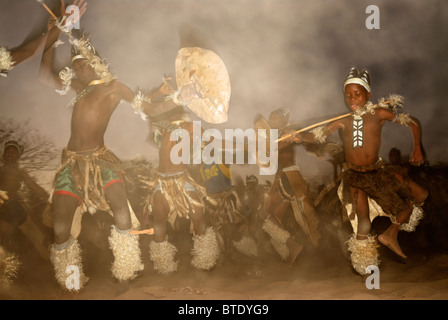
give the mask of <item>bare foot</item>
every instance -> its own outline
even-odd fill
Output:
[[[286,259],[287,264],[288,264],[292,265],[295,261],[300,252],[302,251],[303,247],[302,245],[298,243],[294,240],[290,238],[289,238],[286,244],[287,244],[289,251],[289,255],[287,261]]]
[[[402,258],[407,259],[407,257],[402,250],[396,238],[392,237],[388,237],[387,234],[383,233],[378,236],[378,239],[380,242]]]

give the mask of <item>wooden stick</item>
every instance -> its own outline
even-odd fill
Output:
[[[286,135],[276,140],[277,142],[282,141],[286,139],[291,137],[294,134],[303,132],[318,126],[334,121],[347,117],[353,114],[352,112],[345,114],[326,120],[320,122],[301,129],[296,131],[291,134]],[[389,100],[387,101],[385,101],[386,104],[392,102]]]
[[[134,230],[130,231],[130,234],[133,235],[142,235],[140,234],[153,235],[154,233],[154,228],[149,228],[151,229],[139,230]]]
[[[58,18],[44,2],[44,0],[37,0],[38,4],[39,2],[53,18],[58,21]],[[71,33],[65,32],[69,38],[73,38],[72,37]],[[63,31],[62,29],[61,31]]]
[[[44,0],[37,0],[37,2],[41,4],[50,14],[54,18],[57,20],[58,18],[51,10],[43,1]]]
[[[277,142],[284,140],[291,137],[294,134],[306,131],[313,128],[327,123],[341,119],[349,116],[353,114],[352,113],[348,113],[329,119],[325,120],[320,122],[306,127],[296,131],[291,134],[286,135],[278,139]]]

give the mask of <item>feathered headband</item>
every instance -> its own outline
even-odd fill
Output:
[[[4,71],[8,72],[7,71],[11,70],[14,64],[11,54],[6,48],[2,47],[0,47],[0,72]],[[1,75],[5,76],[8,74],[4,73],[0,73]]]
[[[70,41],[72,45],[72,62],[78,59],[87,59],[89,64],[94,70],[98,77],[108,83],[118,78],[110,73],[109,67],[105,60],[100,58],[97,53],[91,42],[90,42],[87,34],[83,34],[80,39],[75,39]]]
[[[72,51],[71,49],[72,56],[71,63],[79,59],[84,59],[88,60],[89,64],[93,69],[95,73],[100,79],[101,83],[108,83],[118,78],[110,73],[108,65],[105,60],[100,58],[91,42],[89,40],[88,36],[84,33],[80,39],[74,39],[70,41],[72,45]],[[59,77],[62,82],[62,90],[55,90],[61,95],[67,94],[70,89],[71,82],[74,76],[75,76],[75,72],[70,67],[66,67],[59,72]]]

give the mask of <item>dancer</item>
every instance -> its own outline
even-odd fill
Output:
[[[0,76],[7,77],[9,72],[15,67],[24,62],[31,59],[36,56],[41,45],[45,43],[44,50],[48,49],[48,46],[53,45],[58,37],[59,31],[54,27],[55,21],[50,19],[47,32],[32,39],[13,49],[9,50],[5,47],[0,47]],[[12,282],[11,278],[17,277],[20,262],[17,255],[8,253],[0,244],[0,287],[3,283],[7,288]],[[23,216],[20,209],[18,214],[11,217],[14,221],[13,226],[26,226],[28,231],[32,231],[28,235],[34,237],[34,244],[43,258],[47,259],[48,254],[46,250],[42,248],[43,243],[36,243],[35,240],[42,240],[41,234],[29,220],[22,220]],[[9,202],[8,192],[0,190],[0,207],[6,202],[5,207],[1,208],[3,212],[11,212],[11,203],[15,203],[16,198]],[[73,4],[80,7],[79,18],[85,13],[87,3],[82,0],[75,0]],[[11,230],[9,223],[5,223],[2,228],[3,238],[8,238],[9,231]],[[34,182],[27,178],[26,172],[24,176],[31,186]],[[61,6],[61,16],[66,14],[62,11],[66,6]],[[16,196],[15,191],[13,191],[11,195],[13,198]],[[10,275],[4,277],[6,271]],[[34,189],[41,188],[39,186]],[[15,190],[15,186],[11,189]]]
[[[167,234],[167,222],[176,230],[176,218],[191,219],[193,230],[193,244],[191,264],[197,269],[208,270],[215,266],[220,253],[215,231],[212,227],[207,225],[204,214],[204,200],[207,190],[190,176],[185,163],[176,164],[171,161],[171,152],[183,139],[187,139],[189,143],[193,144],[193,124],[183,106],[188,97],[194,93],[184,89],[177,99],[173,99],[173,94],[178,91],[175,83],[171,77],[165,77],[163,83],[149,94],[153,110],[160,110],[160,112],[149,117],[150,124],[153,131],[154,140],[159,149],[159,165],[157,175],[157,184],[151,197],[150,202],[152,210],[154,230],[154,240],[150,245],[150,257],[154,264],[154,269],[161,274],[168,274],[177,270],[179,261],[175,259],[177,249],[169,240]],[[182,129],[189,133],[189,137],[183,137],[178,129]]]
[[[7,197],[0,206],[0,244],[8,248],[12,248],[11,237],[18,228],[23,229],[25,235],[29,237],[43,258],[47,259],[48,253],[44,246],[44,241],[48,241],[42,232],[30,217],[35,203],[30,202],[46,203],[49,197],[48,193],[23,169],[19,167],[20,158],[24,151],[24,147],[15,140],[9,140],[4,143],[3,154],[3,164],[0,168],[0,192]]]
[[[242,212],[242,204],[236,189],[232,184],[232,178],[230,165],[222,163],[215,163],[207,164],[203,163],[201,166],[201,176],[206,188],[207,194],[210,201],[206,201],[206,213],[210,220],[211,225],[216,229],[220,237],[221,248],[224,253],[227,247],[227,241],[230,241],[235,249],[249,257],[258,257],[258,248],[255,239],[248,235],[243,234],[241,228],[249,222]]]
[[[264,218],[263,229],[269,234],[272,244],[283,260],[292,265],[303,248],[303,245],[297,242],[295,238],[284,224],[283,218],[288,210],[292,209],[295,220],[303,231],[308,237],[314,247],[318,247],[320,236],[318,229],[318,221],[311,197],[308,190],[308,185],[300,172],[295,160],[294,145],[288,141],[283,141],[278,144],[278,161],[279,169],[276,175],[270,191],[261,211],[262,218]],[[268,122],[270,128],[279,130],[279,136],[283,134],[288,127],[289,119],[289,111],[285,108],[280,108],[271,112]]]
[[[395,172],[390,171],[379,156],[381,144],[381,131],[385,122],[388,121],[409,127],[413,137],[413,150],[410,157],[411,164],[418,166],[423,164],[423,158],[421,140],[421,126],[418,120],[404,113],[393,111],[402,106],[402,96],[391,95],[388,101],[382,98],[376,106],[369,100],[371,96],[370,76],[368,70],[359,71],[353,66],[344,80],[343,90],[345,103],[352,113],[348,116],[325,125],[318,127],[309,132],[297,134],[293,133],[291,140],[297,142],[302,141],[324,143],[327,137],[337,130],[341,131],[344,145],[345,161],[341,175],[342,183],[339,189],[339,195],[342,202],[346,207],[354,232],[348,243],[352,264],[355,270],[362,275],[367,275],[366,268],[370,265],[379,265],[378,252],[378,242],[376,238],[370,234],[372,219],[379,214],[376,210],[380,209],[391,218],[392,223],[388,229],[377,237],[379,241],[401,257],[406,258],[397,240],[398,234],[400,230],[412,231],[422,214],[421,207],[428,195],[427,191],[412,181],[407,182]]]
[[[261,227],[263,222],[259,216],[259,212],[264,204],[265,197],[270,189],[270,185],[264,185],[260,184],[257,176],[252,174],[245,177],[245,196],[243,202],[243,214],[247,217],[248,221],[248,226],[249,234],[256,239],[258,244],[263,236],[264,232]]]
[[[40,76],[42,81],[57,88],[61,95],[73,90],[77,95],[73,102],[73,110],[71,124],[71,135],[68,143],[62,154],[62,164],[55,177],[51,211],[53,212],[55,244],[51,246],[51,259],[54,265],[57,280],[62,287],[66,288],[67,274],[65,269],[69,266],[76,266],[80,271],[80,287],[73,290],[80,290],[88,279],[82,271],[81,249],[76,238],[71,235],[73,217],[77,209],[93,213],[99,210],[113,212],[114,222],[109,241],[115,259],[111,269],[115,278],[122,282],[132,279],[143,269],[138,236],[131,232],[132,226],[136,227],[129,208],[123,176],[124,169],[120,160],[105,146],[104,137],[110,118],[121,100],[131,102],[138,113],[147,102],[141,100],[141,94],[136,94],[111,74],[108,67],[99,56],[87,36],[83,36],[72,41],[72,65],[74,70],[66,68],[58,75],[53,72],[55,48],[51,46],[43,53]]]
[[[47,202],[49,196],[46,191],[31,178],[26,171],[19,167],[19,161],[24,149],[16,140],[9,140],[4,143],[3,152],[3,164],[0,168],[0,289],[11,286],[14,278],[17,278],[20,265],[20,252],[14,247],[13,236],[15,232],[19,229],[29,238],[44,260],[49,260],[49,255],[48,250],[45,245],[49,240],[39,226],[31,219],[30,214],[33,214],[33,209],[34,201]]]
[[[162,84],[150,93],[150,108],[143,107],[142,112],[147,115],[154,133],[154,139],[159,148],[158,182],[150,201],[153,215],[154,231],[154,240],[150,246],[150,254],[156,270],[162,274],[168,274],[177,270],[178,263],[175,259],[177,248],[168,240],[166,230],[168,221],[174,229],[177,218],[191,219],[193,238],[193,246],[191,263],[196,269],[209,270],[215,266],[220,253],[215,230],[206,223],[204,212],[204,200],[207,196],[205,188],[192,178],[187,169],[187,162],[192,158],[186,154],[193,145],[199,146],[201,152],[205,144],[202,140],[203,129],[197,130],[186,111],[186,107],[205,122],[220,123],[227,121],[227,113],[230,97],[230,80],[225,65],[218,55],[212,51],[186,41],[184,34],[175,62],[176,73],[175,78],[165,77]],[[173,162],[172,154],[182,158]],[[191,162],[196,163],[196,159]]]

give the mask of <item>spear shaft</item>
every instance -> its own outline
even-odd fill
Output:
[[[301,129],[293,132],[293,133],[288,134],[278,139],[277,138],[277,142],[282,141],[289,138],[295,134],[303,132],[319,126],[327,123],[335,121],[341,119],[345,118],[353,114],[354,113],[350,112],[339,116],[316,123]],[[385,103],[390,103],[391,101],[389,100],[387,101],[383,102]]]

